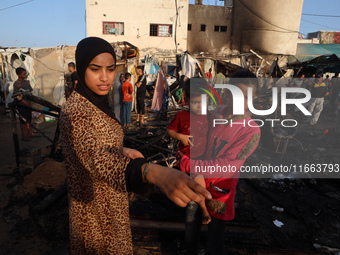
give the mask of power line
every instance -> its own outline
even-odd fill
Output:
[[[334,15],[324,15],[314,14],[310,14],[302,13],[302,15],[309,16],[314,16],[325,17],[329,17],[340,18],[340,16]]]
[[[15,5],[0,9],[0,11],[1,11],[15,7],[21,5],[34,1],[35,0],[31,0],[21,3]]]
[[[329,27],[330,26],[321,25],[317,23],[312,22],[301,18],[301,20],[309,23],[323,27],[330,28],[331,29],[340,30],[339,28]]]

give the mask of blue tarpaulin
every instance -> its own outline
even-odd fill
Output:
[[[307,62],[317,57],[324,55],[330,55],[335,54],[339,59],[340,57],[340,44],[298,44],[297,47],[297,51],[295,56],[290,56],[289,59],[289,64],[295,64],[300,63]]]

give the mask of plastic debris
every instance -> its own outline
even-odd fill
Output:
[[[277,220],[277,219],[274,221],[273,222],[275,225],[276,226],[280,228],[285,224],[280,221]]]
[[[280,212],[284,212],[284,208],[273,206],[272,205],[272,209],[275,211]]]

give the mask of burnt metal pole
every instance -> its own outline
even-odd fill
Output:
[[[15,150],[16,164],[18,168],[20,163],[19,156],[20,152],[18,136],[18,130],[17,126],[16,113],[15,109],[18,102],[18,100],[13,100],[15,101],[10,104],[9,103],[11,113],[12,121],[12,134],[14,145]]]
[[[55,105],[48,101],[30,94],[28,93],[24,93],[25,99],[30,100],[28,101],[34,102],[47,107],[51,110],[53,110],[59,112],[61,111],[61,108]]]
[[[60,133],[59,124],[59,119],[58,117],[57,127],[56,129],[54,138],[50,154],[50,157],[54,156],[57,146],[57,141],[58,143]]]

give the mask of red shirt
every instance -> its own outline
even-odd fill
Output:
[[[236,188],[240,174],[239,170],[244,163],[247,157],[253,153],[258,144],[260,136],[260,128],[253,122],[250,124],[257,127],[252,127],[241,125],[220,125],[212,126],[212,121],[210,121],[210,126],[209,135],[207,138],[207,145],[204,157],[197,159],[190,159],[186,156],[183,156],[180,162],[180,167],[188,172],[196,174],[204,175],[206,184],[206,188],[212,195],[213,199],[226,203],[226,210],[224,214],[220,214],[214,211],[208,206],[207,207],[210,215],[216,218],[224,220],[232,220],[235,214],[234,203]],[[217,164],[220,167],[227,166],[225,167],[231,166],[235,167],[237,171],[234,173],[219,173],[209,174],[204,172],[209,166],[213,166],[217,167]],[[248,116],[245,116],[241,119],[233,121],[235,122],[242,123],[243,121],[246,123],[252,119]],[[212,185],[222,189],[229,190],[228,194],[221,193],[211,186]],[[203,169],[201,173],[196,171],[196,169]]]
[[[207,78],[212,79],[212,73],[207,72],[206,74]]]
[[[170,124],[168,125],[168,129],[173,130],[179,133],[186,135],[192,135],[192,140],[193,146],[184,146],[181,142],[179,147],[179,151],[191,158],[196,158],[201,156],[204,154],[206,143],[206,138],[208,131],[208,127],[209,127],[207,119],[207,115],[199,115],[193,114],[186,110],[177,113],[174,117]],[[204,134],[202,137],[202,133]]]
[[[125,102],[131,102],[133,98],[132,96],[133,90],[132,84],[126,81],[122,84],[122,88],[123,100]]]

